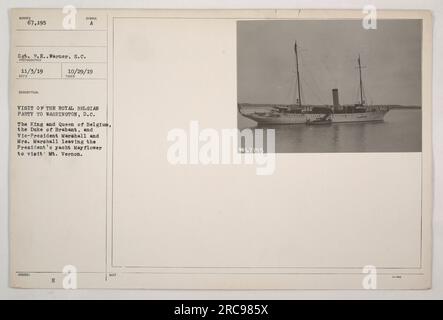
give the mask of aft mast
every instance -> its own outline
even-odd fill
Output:
[[[360,103],[363,107],[364,104],[363,97],[363,91],[362,74],[362,70],[360,55],[359,53],[358,58],[358,66],[359,70],[360,90]]]
[[[298,101],[298,105],[300,109],[302,106],[301,96],[300,83],[299,67],[298,60],[297,42],[295,41],[294,47],[296,62],[296,67],[297,83]]]

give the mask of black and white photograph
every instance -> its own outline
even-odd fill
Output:
[[[421,68],[422,32],[421,20],[379,20],[374,28],[366,28],[361,20],[276,20],[238,21],[237,26],[238,130],[264,128],[275,130],[275,153],[379,152],[421,152],[422,144],[421,102],[422,96]]]

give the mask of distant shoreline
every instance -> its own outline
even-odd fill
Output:
[[[421,106],[390,106],[390,109],[415,109],[415,110],[417,109],[421,109]]]

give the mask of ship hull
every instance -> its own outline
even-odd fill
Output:
[[[252,120],[258,123],[258,125],[278,125],[309,124],[319,124],[342,123],[348,123],[371,122],[383,121],[385,116],[389,109],[374,109],[364,112],[338,113],[324,113],[320,112],[316,113],[270,112],[262,113],[260,112],[242,113],[243,116]]]
[[[387,111],[383,110],[373,111],[358,113],[333,113],[328,116],[331,123],[345,123],[368,122],[372,122],[383,121]],[[306,119],[307,123],[313,123],[324,120],[325,114],[306,114]]]
[[[260,125],[282,125],[301,124],[305,124],[307,119],[305,115],[300,113],[284,113],[280,114],[276,113],[272,115],[245,114],[243,114],[245,117],[257,122]]]

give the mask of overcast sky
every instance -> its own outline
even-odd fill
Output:
[[[340,103],[347,104],[357,103],[358,97],[358,82],[357,55],[361,55],[362,65],[367,66],[363,71],[363,81],[368,103],[382,104],[421,105],[421,20],[378,20],[377,30],[364,30],[360,19],[353,21],[238,21],[237,33],[238,67],[238,102],[290,104],[295,102],[296,86],[294,46],[295,39],[299,47],[299,58],[303,103],[312,104],[332,104],[331,88],[339,88]]]

